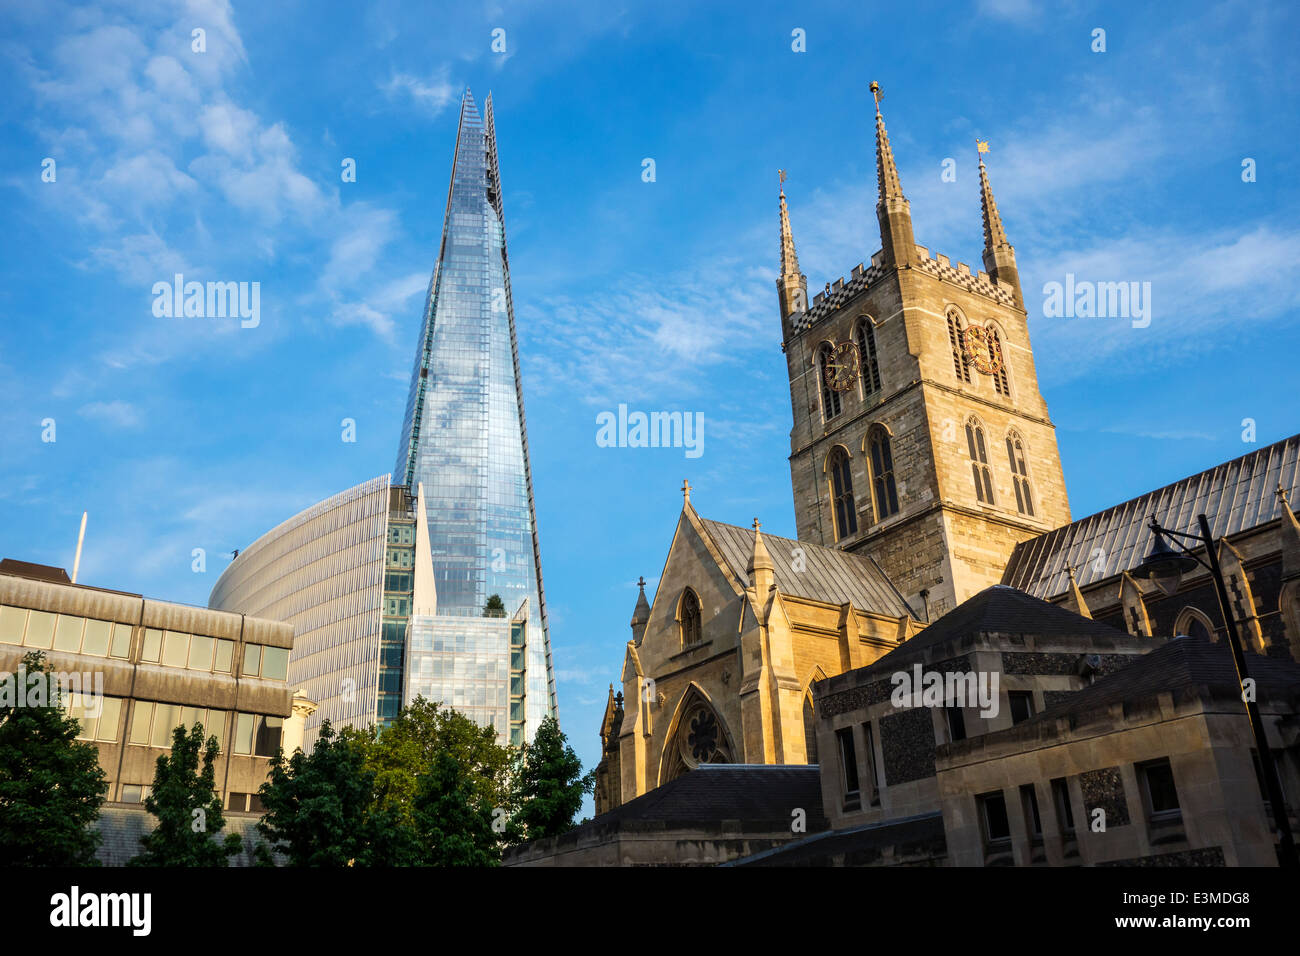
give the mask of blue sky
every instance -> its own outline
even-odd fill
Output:
[[[392,467],[424,295],[439,240],[461,90],[494,95],[514,293],[562,724],[588,766],[598,758],[597,729],[607,684],[618,679],[639,575],[657,581],[688,477],[706,517],[794,534],[787,461],[790,412],[776,308],[777,168],[784,167],[797,250],[814,291],[878,249],[869,81],[876,79],[920,244],[977,266],[982,245],[973,139],[990,139],[989,172],[1022,275],[1041,387],[1055,422],[1074,516],[1084,515],[1300,430],[1294,402],[1300,284],[1297,14],[1288,4],[1139,5],[988,0],[966,4],[646,4],[193,3],[0,4],[0,209],[0,555],[71,567],[80,512],[90,511],[81,581],[201,605],[231,552],[305,506]],[[261,282],[261,323],[154,317],[151,286],[179,271],[192,278]],[[1044,318],[1042,286],[1070,273],[1083,280],[1151,282],[1153,322]],[[704,451],[597,448],[595,415],[618,407],[704,413]],[[207,573],[190,570],[194,547],[207,549]],[[356,183],[341,182],[343,159],[356,160]],[[341,441],[343,418],[356,420],[356,442]],[[206,30],[206,52],[191,50],[193,28]],[[1242,182],[1242,159],[1255,160],[1257,181]],[[1106,30],[1106,52],[1091,52],[1095,28]],[[1256,445],[1242,441],[1245,418],[1256,421]],[[642,159],[655,159],[656,181],[642,181]],[[42,441],[42,420],[55,419],[56,442]],[[806,31],[806,52],[792,51],[792,30]],[[947,157],[956,159],[956,183],[940,178]],[[44,158],[55,159],[56,181],[42,181]],[[505,30],[505,53],[490,49],[496,28]]]

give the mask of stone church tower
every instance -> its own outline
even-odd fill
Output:
[[[799,539],[872,556],[922,616],[931,621],[982,589],[999,582],[1015,544],[1070,522],[1070,512],[1053,426],[1038,386],[1014,252],[1003,227],[981,156],[979,168],[984,230],[983,271],[973,271],[915,243],[911,218],[879,106],[879,87],[871,84],[876,101],[876,142],[881,250],[807,302],[807,278],[800,272],[783,189],[780,196],[781,272],[777,284],[792,400],[791,474]]]

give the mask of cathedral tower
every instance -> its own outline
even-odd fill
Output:
[[[790,462],[799,539],[872,555],[921,615],[931,620],[998,580],[1016,543],[1071,521],[1053,425],[1038,385],[1013,247],[1008,242],[981,157],[979,173],[984,225],[984,271],[973,271],[915,243],[911,217],[881,112],[879,87],[874,84],[880,251],[819,293],[803,312],[790,308],[807,281],[798,272],[783,189],[780,302],[793,412]]]

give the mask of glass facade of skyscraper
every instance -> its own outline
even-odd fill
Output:
[[[428,292],[393,483],[422,488],[437,594],[436,620],[413,623],[406,685],[424,687],[427,696],[474,713],[504,717],[498,730],[505,738],[511,709],[529,740],[545,715],[556,713],[509,274],[491,97],[482,118],[468,90],[463,100],[440,251]],[[517,660],[523,665],[512,678],[511,622],[522,607],[528,610]],[[498,594],[506,604],[506,621],[481,617],[489,596]],[[521,691],[512,702],[511,683]],[[439,691],[430,680],[437,669]]]

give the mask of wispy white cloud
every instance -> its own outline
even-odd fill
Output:
[[[451,82],[449,67],[444,64],[427,77],[421,77],[405,72],[394,73],[380,88],[390,100],[403,103],[413,103],[431,116],[436,116],[449,106],[457,102],[460,92],[459,87]]]
[[[97,401],[82,405],[78,411],[82,416],[115,426],[125,428],[134,427],[140,423],[140,411],[130,403],[119,400],[109,402]]]

